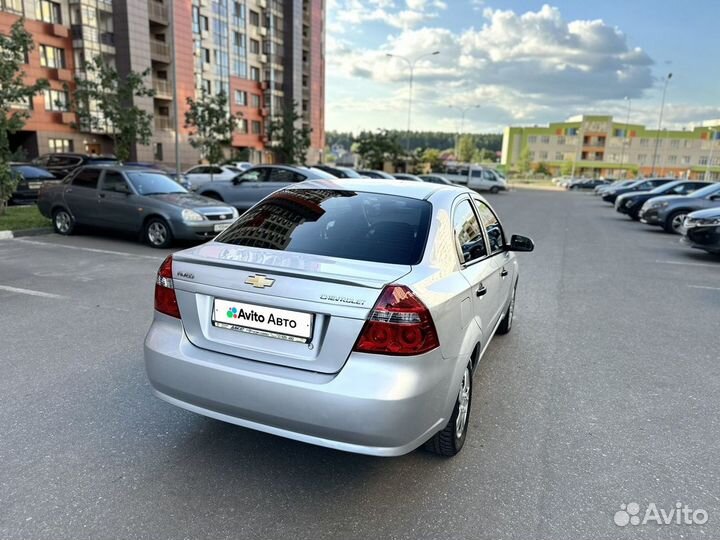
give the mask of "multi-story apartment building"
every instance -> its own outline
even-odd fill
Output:
[[[523,151],[527,147],[533,167],[543,162],[554,174],[558,174],[564,163],[575,161],[575,174],[587,176],[636,176],[665,175],[695,178],[703,177],[708,170],[711,178],[720,179],[720,120],[707,121],[702,126],[684,130],[653,130],[641,125],[614,121],[611,116],[585,116],[572,117],[567,122],[553,123],[546,127],[507,127],[504,133],[501,163],[511,169],[517,167]]]
[[[201,92],[227,93],[231,111],[242,115],[239,128],[231,140],[234,150],[246,150],[251,162],[270,162],[272,142],[267,137],[269,121],[295,105],[300,118],[298,125],[312,128],[309,163],[317,161],[324,147],[324,40],[325,0],[137,0],[0,0],[0,32],[6,32],[19,16],[23,16],[37,46],[29,56],[25,71],[30,79],[49,79],[51,90],[33,99],[31,116],[23,131],[12,136],[13,147],[23,147],[29,157],[55,151],[112,153],[111,139],[105,128],[90,132],[80,132],[73,128],[76,119],[69,106],[74,76],[83,76],[83,63],[100,55],[120,73],[150,71],[147,83],[156,92],[153,98],[136,98],[136,105],[154,114],[154,132],[150,146],[135,145],[132,158],[138,161],[155,161],[172,165],[176,162],[175,147],[183,167],[197,163],[200,157],[189,144],[185,118],[188,98],[197,98]]]

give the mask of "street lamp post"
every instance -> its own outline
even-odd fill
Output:
[[[406,62],[409,68],[409,84],[408,107],[407,133],[406,138],[406,150],[409,155],[410,148],[410,132],[411,126],[412,104],[413,90],[414,70],[418,61],[424,58],[431,56],[438,55],[440,51],[434,51],[434,52],[422,55],[412,60],[406,57],[389,53],[386,54],[386,56],[400,59]]]
[[[629,148],[629,122],[630,117],[632,100],[627,95],[624,99],[628,102],[624,136],[621,149],[620,170],[625,170],[623,169],[625,154],[625,146],[628,145]],[[623,176],[627,177],[626,171]],[[628,147],[628,155],[629,153],[629,149]]]
[[[450,108],[458,109],[461,113],[461,117],[460,128],[457,136],[456,137],[455,146],[456,158],[457,156],[458,147],[459,141],[459,137],[463,134],[465,118],[468,111],[475,109],[480,107],[480,105],[474,105],[465,107],[461,107],[453,105],[449,105],[449,109]]]
[[[710,128],[709,132],[710,150],[705,172],[704,177],[704,181],[710,181],[710,168],[712,164],[714,151],[714,137],[716,132],[717,134],[717,129]]]
[[[667,89],[669,82],[672,77],[672,73],[668,73],[665,79],[663,90],[659,115],[658,125],[653,156],[651,171],[650,177],[653,177],[655,172],[655,167],[657,158],[658,148],[660,137],[660,133],[662,126],[662,122],[664,110],[665,101]]]

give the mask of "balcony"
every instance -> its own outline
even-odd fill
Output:
[[[152,21],[160,24],[167,25],[169,21],[169,12],[168,8],[165,4],[161,3],[156,0],[148,0],[148,13],[150,21]]]
[[[156,39],[151,39],[150,41],[151,59],[158,62],[169,63],[171,58],[170,51],[170,46],[166,43]]]
[[[166,131],[174,129],[173,123],[171,117],[155,116],[154,122],[156,130]]]
[[[155,97],[167,99],[172,99],[173,93],[173,88],[171,82],[167,80],[163,79],[159,79],[153,78],[153,89],[155,93]]]

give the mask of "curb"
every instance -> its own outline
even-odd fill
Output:
[[[50,227],[41,227],[39,228],[23,229],[14,231],[4,230],[0,231],[0,240],[7,239],[11,239],[21,237],[42,235],[52,233],[53,229]]]

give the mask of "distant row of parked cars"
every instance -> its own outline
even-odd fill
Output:
[[[614,205],[615,210],[645,224],[662,227],[666,232],[682,235],[682,242],[691,247],[703,250],[709,253],[720,254],[720,183],[695,180],[679,180],[671,178],[652,178],[648,179],[618,181],[595,187],[595,193],[605,201]]]
[[[154,164],[120,164],[110,156],[66,155],[67,161],[44,157],[35,164],[12,164],[18,174],[39,179],[26,181],[28,190],[23,192],[23,200],[36,200],[41,213],[51,219],[56,232],[65,235],[72,234],[78,226],[92,226],[138,233],[142,240],[154,247],[163,248],[169,246],[175,239],[206,240],[226,229],[239,215],[273,192],[305,180],[335,180],[342,178],[384,179],[449,184],[454,183],[442,175],[389,174],[383,171],[361,170],[323,165],[312,167],[240,164],[219,166],[199,165],[180,175],[166,171]],[[484,188],[493,193],[508,188],[498,175],[493,184]],[[72,157],[75,168],[67,172]],[[64,173],[62,181],[54,176]],[[44,163],[49,169],[40,168]]]

